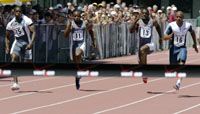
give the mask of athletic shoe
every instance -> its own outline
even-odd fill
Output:
[[[79,90],[80,86],[80,77],[76,77],[75,80],[76,85],[76,89]]]
[[[142,79],[144,83],[147,83],[148,79],[147,77],[143,77]]]
[[[13,91],[21,89],[20,88],[19,84],[15,83],[13,83],[13,86],[12,84],[11,89]]]

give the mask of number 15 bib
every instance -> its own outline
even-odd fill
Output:
[[[151,28],[149,27],[141,27],[140,33],[140,37],[145,38],[150,38],[152,34],[151,33]]]

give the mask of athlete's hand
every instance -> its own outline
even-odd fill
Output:
[[[172,34],[166,35],[164,36],[163,40],[172,40],[172,38],[174,34],[175,33],[170,33]]]
[[[34,44],[29,44],[26,46],[26,50],[28,50],[32,49],[33,45]]]
[[[196,44],[193,44],[193,47],[198,54],[198,49]]]
[[[169,36],[169,40],[172,40],[172,38],[174,34],[173,31]]]

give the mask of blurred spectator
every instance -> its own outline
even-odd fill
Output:
[[[102,1],[102,3],[101,1],[102,7],[106,8],[106,1]]]
[[[32,9],[28,16],[28,17],[32,19],[33,23],[37,24],[38,22],[39,16],[36,10]]]
[[[152,7],[148,6],[150,7],[147,7],[147,9],[150,15],[153,13]]]
[[[169,20],[167,21],[171,22],[175,21],[175,14],[177,10],[177,9],[174,5],[172,8],[171,6],[171,11],[169,16]]]
[[[157,5],[153,5],[153,7],[152,11],[155,13],[157,13],[158,7]]]
[[[77,6],[70,2],[68,2],[64,5],[58,3],[55,7],[53,6],[50,7],[45,9],[40,7],[39,5],[32,6],[30,1],[23,5],[23,6],[26,11],[28,15],[33,21],[35,23],[39,23],[44,24],[42,23],[51,24],[61,24],[61,23],[65,24],[65,23],[69,18],[69,20],[73,19],[72,12],[76,10],[80,10],[82,12],[82,16],[83,20],[97,24],[122,23],[120,22],[130,22],[137,18],[138,15],[139,17],[140,12],[140,8],[139,6],[135,4],[131,4],[128,6],[126,6],[126,2],[122,0],[116,0],[116,4],[113,2],[107,3],[104,1],[98,4],[97,3],[87,4],[81,4]],[[157,5],[153,5],[153,7],[148,6],[150,7],[147,8],[152,18],[157,19],[161,23],[165,21],[166,15],[165,13],[164,15],[164,7],[160,10]],[[6,22],[2,22],[6,25],[8,20],[9,22],[13,15],[12,7],[8,6],[7,5],[4,9],[3,13],[3,17]],[[167,15],[168,18],[173,20],[173,17],[171,9],[175,10],[175,6],[173,4],[171,8],[171,6],[167,7],[168,17]]]
[[[44,16],[45,24],[53,24],[54,22],[53,21],[53,17],[51,13],[47,12],[46,12]]]
[[[118,4],[121,8],[122,2],[122,0],[116,0],[116,4]]]
[[[197,29],[196,33],[198,33],[196,35],[199,42],[200,42],[200,9],[199,11],[199,15],[196,20],[197,26],[196,24]]]
[[[4,5],[0,4],[0,27],[2,30],[5,26],[5,20],[3,16],[3,6]]]
[[[58,24],[66,24],[67,20],[66,19],[66,14],[62,12],[61,11],[58,15],[58,18],[56,22]]]
[[[30,13],[32,9],[32,5],[31,2],[27,2],[26,5],[26,12],[28,15],[29,11]]]

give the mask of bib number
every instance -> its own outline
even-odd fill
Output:
[[[183,35],[175,35],[174,40],[174,45],[179,47],[184,45],[185,43],[185,36]]]
[[[142,27],[140,31],[140,37],[145,38],[150,38],[151,36],[151,28],[147,27]]]
[[[17,36],[17,37],[21,37],[21,36],[25,35],[24,30],[23,31],[22,27],[18,27],[18,29],[17,27],[15,32]]]
[[[78,31],[74,31],[73,36],[73,40],[75,41],[79,41],[83,40],[83,31],[81,30],[76,30]]]

